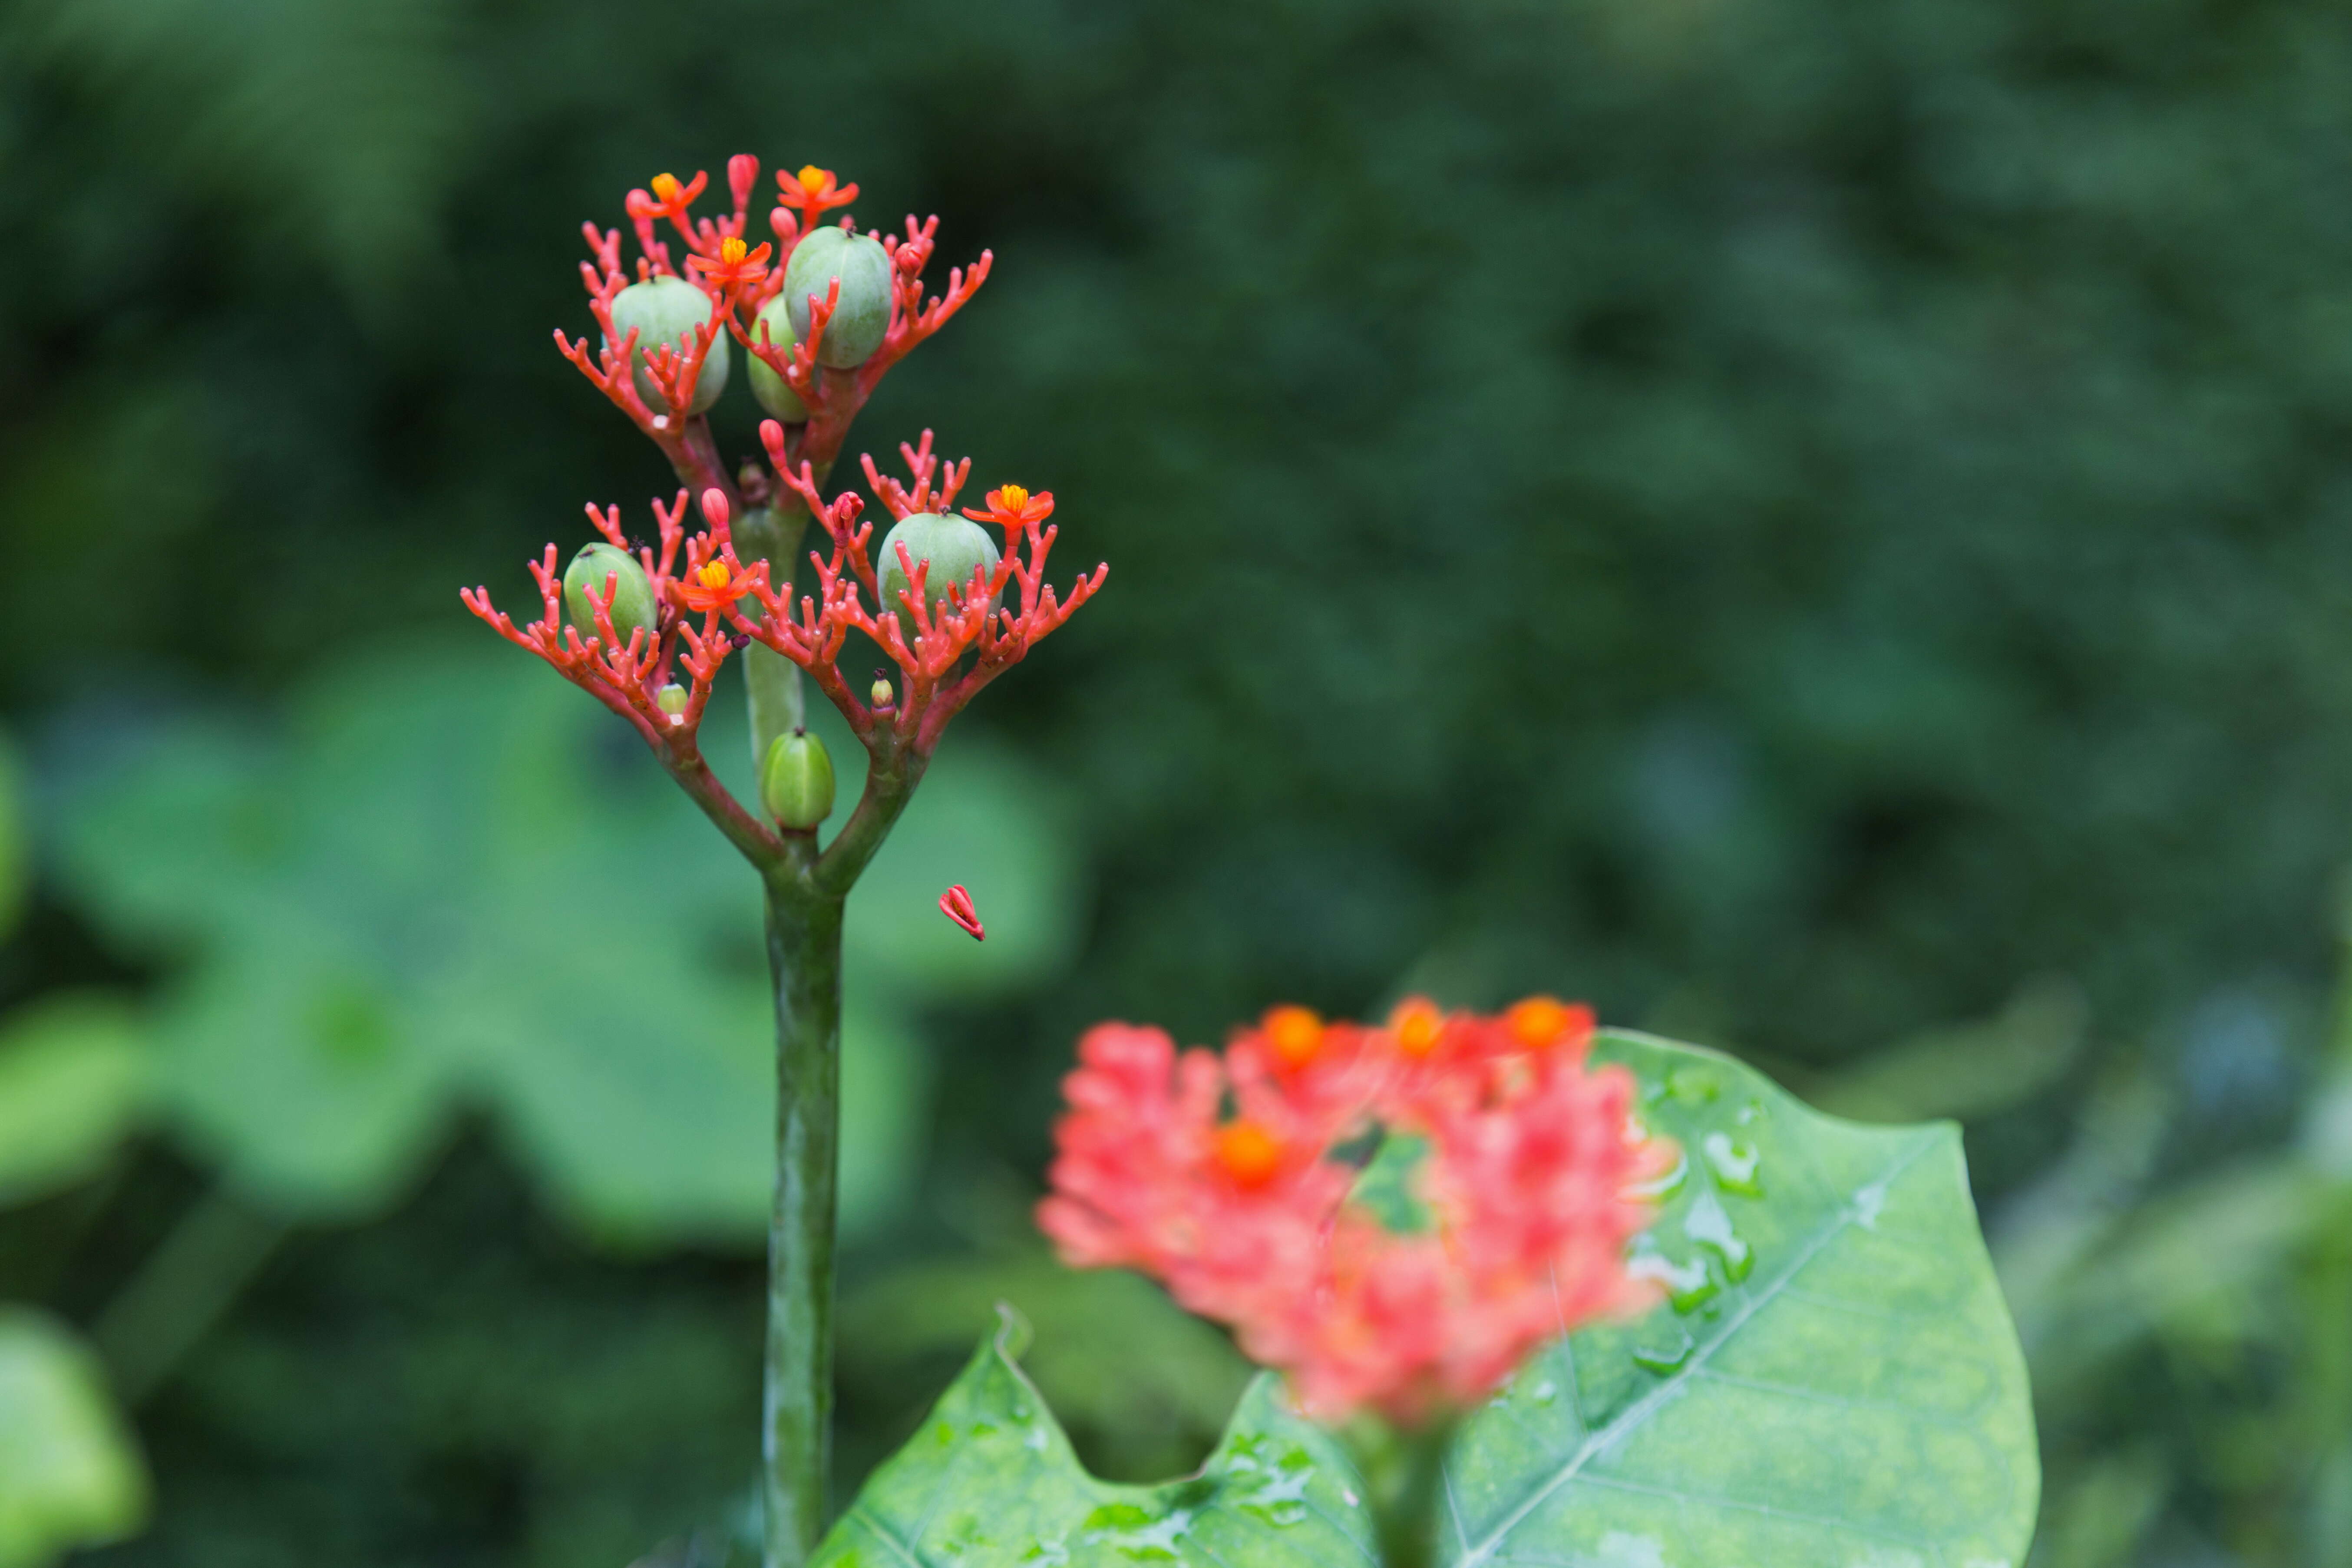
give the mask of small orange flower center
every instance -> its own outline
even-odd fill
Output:
[[[1557,1038],[1569,1023],[1570,1010],[1555,998],[1540,995],[1527,998],[1512,1005],[1505,1015],[1506,1026],[1519,1043],[1532,1048],[1548,1045]]]
[[[654,195],[666,205],[677,202],[682,189],[680,182],[671,174],[664,173],[655,176],[651,183],[651,188]]]
[[[730,237],[721,241],[719,248],[719,258],[722,263],[729,266],[742,264],[748,253],[748,247],[740,237]]]
[[[1401,1050],[1410,1057],[1423,1057],[1435,1047],[1443,1030],[1443,1016],[1433,1005],[1425,1000],[1415,999],[1403,1005],[1392,1016],[1391,1025]]]
[[[992,507],[999,511],[1017,514],[1023,510],[1029,500],[1029,492],[1023,486],[1006,485],[992,492],[989,499]]]
[[[1324,1034],[1324,1025],[1316,1012],[1299,1005],[1280,1005],[1267,1012],[1261,1026],[1271,1050],[1285,1067],[1294,1069],[1303,1067],[1318,1054]]]
[[[1237,1184],[1244,1188],[1261,1187],[1273,1179],[1281,1163],[1282,1147],[1279,1140],[1263,1125],[1243,1118],[1219,1128],[1214,1135],[1213,1156],[1217,1163]]]
[[[811,195],[822,195],[833,183],[831,173],[813,165],[807,165],[799,170],[796,177],[804,193]]]
[[[726,587],[730,580],[730,575],[728,566],[723,561],[714,560],[700,567],[697,574],[698,581],[707,588],[715,590]]]

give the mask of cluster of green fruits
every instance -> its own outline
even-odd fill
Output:
[[[838,279],[840,294],[817,353],[820,364],[843,371],[863,364],[880,346],[891,323],[893,262],[877,239],[837,227],[820,227],[801,239],[791,254],[780,291],[761,308],[751,329],[754,339],[788,353],[809,332],[811,296],[823,299]],[[713,299],[694,284],[675,275],[661,275],[621,289],[609,304],[612,330],[625,337],[634,328],[638,335],[635,360],[636,391],[651,406],[660,396],[642,367],[646,347],[664,343],[689,353],[697,332],[711,320]],[[754,397],[769,414],[790,424],[808,418],[806,404],[762,357],[752,355],[748,374]],[[717,333],[697,379],[688,411],[706,413],[729,383],[731,352],[727,332]]]

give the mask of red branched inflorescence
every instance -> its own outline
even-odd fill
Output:
[[[1637,1184],[1662,1168],[1670,1152],[1633,1121],[1633,1080],[1622,1068],[1588,1068],[1591,1013],[1538,996],[1496,1016],[1444,1012],[1413,998],[1381,1025],[1327,1024],[1304,1008],[1277,1007],[1217,1053],[1179,1049],[1161,1030],[1104,1023],[1082,1038],[1040,1223],[1074,1267],[1130,1267],[1160,1279],[1187,1309],[1230,1324],[1252,1358],[1286,1371],[1301,1405],[1327,1420],[1368,1408],[1412,1426],[1487,1396],[1536,1346],[1598,1317],[1639,1310],[1654,1293],[1625,1270],[1624,1247],[1648,1219]],[[1427,1223],[1398,1228],[1360,1198],[1364,1172],[1339,1153],[1370,1135],[1420,1152],[1407,1188]]]
[[[864,502],[853,493],[823,501],[809,463],[787,467],[782,427],[772,419],[760,429],[783,485],[797,494],[829,536],[831,552],[812,552],[819,592],[793,605],[763,582],[755,591],[764,614],[743,629],[808,672],[864,740],[872,741],[879,726],[889,725],[897,740],[928,756],[953,714],[1099,590],[1108,568],[1100,564],[1060,597],[1043,577],[1057,529],[1042,525],[1053,509],[1051,496],[1008,485],[991,494],[989,510],[964,514],[1005,529],[1005,545],[993,572],[983,568],[968,583],[944,585],[944,598],[929,606],[929,563],[901,555],[899,564],[910,585],[896,606],[880,606],[877,574],[868,549],[874,524],[857,522]],[[912,485],[884,479],[867,458],[866,471],[894,518],[950,507],[969,471],[970,459],[942,468],[926,430],[919,446],[900,446]],[[905,679],[888,712],[867,708],[853,692],[837,662],[850,630],[871,637],[898,665]],[[866,602],[898,613],[878,618]]]
[[[692,212],[710,179],[660,174],[624,201],[639,255],[625,266],[620,230],[583,226],[591,255],[580,268],[601,342],[554,333],[559,350],[665,453],[686,488],[667,509],[656,502],[660,549],[634,549],[650,585],[656,620],[620,637],[610,617],[618,579],[588,585],[593,626],[566,625],[556,546],[530,565],[542,598],[541,616],[519,627],[479,587],[463,593],[468,608],[631,721],[699,803],[756,861],[772,861],[784,845],[730,798],[699,758],[697,736],[713,679],[732,650],[756,638],[809,672],[877,756],[907,750],[926,760],[955,711],[1101,587],[1103,566],[1059,597],[1042,577],[1053,541],[1052,496],[1005,486],[967,516],[1004,529],[1006,549],[995,566],[936,595],[927,592],[928,565],[901,557],[914,591],[904,606],[883,606],[858,497],[820,495],[852,420],[886,371],[951,317],[988,277],[992,254],[950,272],[944,293],[927,296],[922,275],[935,250],[936,216],[877,237],[890,262],[888,324],[877,350],[854,369],[824,365],[818,356],[841,296],[838,278],[810,301],[809,328],[797,342],[779,348],[756,317],[779,292],[795,245],[859,193],[821,167],[777,174],[778,204],[768,218],[776,239],[753,245],[746,230],[761,165],[743,154],[727,163],[731,211],[705,218]],[[724,331],[784,379],[807,407],[806,420],[760,427],[772,474],[754,463],[730,474],[719,458],[706,418],[692,408],[704,364]],[[797,501],[824,528],[830,548],[813,552],[818,590],[794,604],[787,563],[738,558],[730,523],[750,507],[789,512]],[[676,279],[701,292],[709,314],[678,341],[642,346],[635,329],[616,332],[613,307],[624,289],[656,278]],[[912,486],[886,479],[866,460],[875,492],[896,516],[950,507],[971,467],[968,459],[942,469],[927,430],[919,447],[905,447]],[[861,704],[836,664],[853,631],[875,639],[904,673],[903,689]],[[894,771],[896,801],[876,817],[845,875],[873,847],[921,768]],[[606,542],[628,551],[616,508],[588,513]],[[707,527],[688,537],[683,523],[688,496],[698,496]]]
[[[698,727],[718,670],[737,642],[723,622],[727,612],[766,583],[766,563],[745,566],[737,559],[728,535],[730,505],[718,489],[706,490],[701,502],[707,528],[689,537],[683,531],[688,494],[681,489],[669,507],[654,500],[660,546],[633,550],[652,587],[658,617],[656,626],[618,637],[610,616],[618,584],[614,574],[585,589],[596,623],[590,635],[566,622],[556,545],[551,543],[530,570],[541,594],[541,617],[520,627],[492,605],[486,587],[460,591],[467,606],[508,639],[535,653],[633,724],[656,748],[690,739]],[[602,512],[591,503],[586,513],[604,542],[631,552],[616,505]],[[688,676],[685,704],[675,712],[662,707],[658,695],[677,669]]]
[[[944,293],[927,297],[922,275],[934,252],[938,219],[907,217],[904,233],[877,236],[893,263],[891,320],[879,349],[854,370],[822,367],[816,355],[836,300],[816,299],[809,334],[797,345],[778,346],[752,323],[758,309],[781,289],[793,247],[831,213],[854,202],[859,188],[816,166],[776,174],[779,204],[769,216],[775,244],[750,245],[747,209],[757,182],[758,161],[739,153],[728,164],[733,211],[714,218],[695,217],[690,209],[709,184],[704,172],[683,183],[667,173],[628,195],[624,205],[641,251],[633,271],[621,261],[619,231],[583,226],[593,258],[581,268],[602,345],[555,334],[559,349],[686,473],[708,468],[697,482],[722,482],[703,426],[690,410],[693,391],[714,338],[724,331],[772,368],[805,403],[809,416],[787,435],[793,458],[828,472],[857,413],[887,370],[952,316],[985,281],[993,261],[987,250],[968,268],[951,268]],[[656,276],[681,277],[709,296],[712,314],[684,350],[666,343],[646,349],[641,363],[657,395],[648,403],[627,373],[635,342],[613,331],[610,304],[623,288]],[[673,264],[671,240],[685,247],[684,262]]]

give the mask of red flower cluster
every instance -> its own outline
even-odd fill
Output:
[[[1623,1248],[1648,1219],[1635,1185],[1659,1170],[1666,1152],[1632,1120],[1633,1079],[1619,1067],[1587,1070],[1591,1012],[1538,996],[1495,1016],[1442,1012],[1424,999],[1408,1000],[1381,1026],[1324,1022],[1305,1008],[1280,1007],[1235,1035],[1223,1054],[1177,1048],[1163,1030],[1108,1023],[1083,1037],[1039,1223],[1073,1267],[1130,1267],[1160,1279],[1185,1308],[1232,1325],[1248,1355],[1286,1371],[1302,1407],[1328,1420],[1368,1407],[1405,1426],[1485,1398],[1538,1345],[1596,1317],[1644,1308],[1654,1294],[1625,1272]],[[1405,1188],[1423,1222],[1400,1227],[1365,1197],[1370,1169],[1346,1156],[1381,1143],[1417,1154]]]
[[[991,254],[950,273],[945,295],[926,299],[921,275],[933,252],[936,217],[876,239],[889,259],[887,329],[872,355],[850,370],[822,364],[816,357],[839,298],[839,281],[810,305],[806,335],[783,350],[752,332],[761,308],[780,291],[793,247],[858,189],[814,166],[777,174],[778,203],[768,220],[776,240],[751,245],[746,231],[760,165],[741,154],[728,162],[732,214],[696,218],[691,209],[709,181],[660,174],[625,201],[640,252],[632,274],[622,266],[620,231],[585,227],[593,259],[581,268],[602,345],[555,334],[559,349],[662,449],[686,487],[667,508],[656,501],[659,547],[636,545],[620,529],[618,509],[586,509],[600,535],[642,567],[645,584],[630,584],[630,630],[624,636],[612,619],[619,576],[584,584],[593,626],[568,626],[557,547],[530,566],[541,592],[541,616],[519,627],[479,587],[463,591],[466,605],[509,639],[532,651],[634,724],[680,782],[747,853],[764,865],[782,850],[775,834],[731,798],[701,759],[696,737],[716,674],[732,650],[757,639],[808,671],[872,750],[910,749],[927,758],[953,714],[1101,586],[1108,569],[1099,566],[1060,598],[1042,579],[1054,538],[1052,496],[1008,484],[964,516],[1004,529],[1005,548],[993,567],[928,595],[926,563],[902,559],[913,603],[884,606],[856,496],[824,502],[819,491],[854,416],[886,371],[959,310],[989,275]],[[693,402],[705,361],[723,330],[779,374],[805,405],[806,419],[760,427],[772,472],[753,462],[730,473]],[[786,563],[738,559],[730,524],[748,508],[789,509],[789,489],[825,530],[831,550],[813,552],[819,591],[793,604]],[[682,281],[709,301],[709,317],[677,342],[639,349],[637,330],[614,331],[614,302],[629,285],[659,277]],[[874,490],[897,518],[950,509],[969,471],[969,460],[941,468],[927,430],[919,447],[902,447],[913,482],[905,487],[864,463]],[[837,667],[850,631],[874,638],[903,671],[905,689],[860,703]],[[699,497],[706,527],[688,537],[683,525],[689,495]],[[672,265],[672,244],[684,247],[683,270]]]
[[[659,548],[635,548],[619,525],[619,508],[585,507],[588,517],[607,543],[634,553],[651,584],[660,620],[651,632],[642,626],[622,639],[610,620],[614,587],[591,584],[586,590],[597,624],[590,637],[565,623],[557,548],[552,542],[530,568],[541,595],[541,617],[520,628],[491,605],[486,587],[460,590],[465,605],[505,637],[535,653],[633,724],[657,748],[677,731],[689,737],[698,724],[718,669],[738,642],[720,617],[766,584],[767,563],[742,565],[729,541],[730,506],[723,493],[706,489],[701,503],[708,528],[688,538],[682,530],[688,497],[682,489],[667,509],[655,500]],[[690,679],[683,707],[665,709],[658,698],[677,670]],[[683,570],[676,570],[681,542],[687,553]]]
[[[796,472],[785,465],[782,426],[770,419],[760,429],[783,485],[796,492],[832,541],[830,559],[812,552],[820,591],[793,605],[761,583],[753,588],[765,615],[746,627],[751,636],[805,669],[865,740],[886,721],[921,754],[932,752],[945,725],[971,698],[1097,592],[1108,574],[1107,564],[1075,581],[1065,599],[1043,580],[1046,559],[1059,530],[1043,524],[1053,510],[1052,496],[1009,484],[989,493],[987,510],[962,509],[965,517],[1004,529],[1005,543],[994,570],[978,570],[970,583],[944,585],[946,597],[935,606],[927,605],[929,562],[900,561],[910,585],[905,605],[881,606],[878,577],[868,549],[874,524],[856,522],[865,502],[852,492],[824,502],[805,460]],[[880,474],[868,455],[863,461],[869,483],[895,519],[951,508],[970,469],[970,458],[942,468],[927,429],[918,446],[900,444],[911,487]],[[854,695],[836,661],[853,628],[874,639],[901,669],[905,686],[889,710],[869,709]],[[860,590],[877,607],[866,609]]]
[[[689,405],[706,358],[719,331],[726,331],[785,381],[808,407],[808,418],[788,432],[793,459],[829,469],[857,413],[889,368],[945,323],[987,279],[993,258],[986,249],[970,268],[950,268],[945,293],[927,299],[922,276],[934,252],[938,219],[906,217],[904,233],[876,236],[892,262],[891,320],[879,348],[855,370],[820,369],[816,359],[838,295],[816,301],[803,342],[780,348],[753,328],[758,310],[782,289],[793,248],[831,212],[856,200],[859,187],[815,166],[775,173],[778,203],[767,216],[775,245],[749,243],[749,208],[760,172],[757,159],[740,153],[728,161],[733,212],[715,218],[692,216],[690,209],[709,184],[705,172],[684,183],[664,173],[624,202],[641,252],[632,273],[621,260],[620,231],[583,225],[593,259],[581,267],[603,345],[593,353],[585,336],[573,342],[556,331],[557,347],[686,473],[698,462]],[[640,363],[660,406],[648,406],[628,372],[636,335],[614,331],[610,307],[624,287],[658,276],[681,277],[708,295],[711,315],[684,349],[663,343],[646,349]],[[676,266],[663,224],[687,253]]]

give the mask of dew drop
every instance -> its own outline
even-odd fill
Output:
[[[1626,1271],[1632,1279],[1654,1280],[1665,1289],[1670,1303],[1677,1313],[1686,1313],[1707,1302],[1720,1289],[1702,1259],[1695,1258],[1680,1265],[1650,1247],[1645,1237],[1642,1247],[1627,1259]]]
[[[1763,1192],[1759,1171],[1761,1152],[1752,1144],[1737,1142],[1725,1132],[1715,1131],[1706,1134],[1701,1144],[1717,1187],[1747,1196],[1762,1197]]]
[[[1696,1347],[1694,1338],[1678,1323],[1667,1325],[1671,1331],[1667,1337],[1634,1346],[1630,1352],[1633,1360],[1646,1370],[1662,1374],[1676,1371],[1688,1361]]]
[[[1753,1249],[1737,1235],[1718,1198],[1711,1192],[1701,1194],[1683,1217],[1683,1228],[1687,1237],[1715,1252],[1722,1260],[1727,1279],[1734,1285],[1743,1280],[1753,1267]]]

